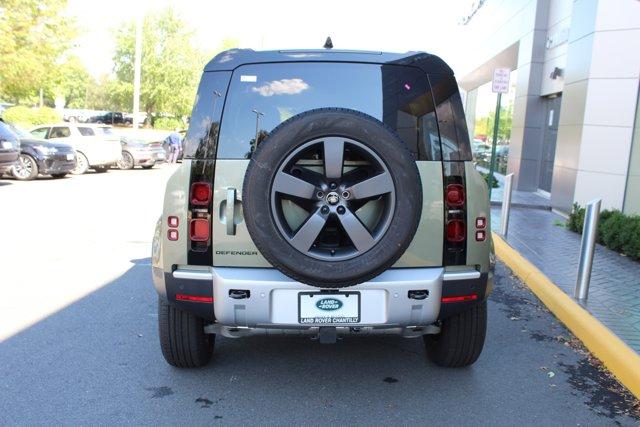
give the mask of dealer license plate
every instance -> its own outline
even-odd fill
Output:
[[[300,324],[351,324],[360,322],[360,292],[352,291],[350,292],[302,292],[298,293],[299,307],[298,315]]]

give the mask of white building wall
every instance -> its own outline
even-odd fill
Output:
[[[573,7],[573,14],[567,58],[567,66],[558,137],[552,194],[552,206],[567,211],[573,201],[583,205],[594,198],[603,198],[603,208],[622,209],[624,198],[640,74],[640,2],[633,0],[575,0]]]

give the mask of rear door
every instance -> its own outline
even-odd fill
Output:
[[[275,64],[245,65],[237,68],[231,77],[217,145],[212,212],[212,239],[213,265],[220,266],[262,267],[270,265],[260,254],[251,239],[243,220],[242,193],[244,176],[255,147],[262,143],[273,129],[288,118],[308,110],[326,107],[341,107],[359,111],[381,120],[396,131],[414,153],[422,181],[425,201],[420,224],[413,242],[397,263],[396,267],[442,266],[443,206],[441,152],[434,104],[427,76],[418,68],[390,65],[339,63],[279,63]]]

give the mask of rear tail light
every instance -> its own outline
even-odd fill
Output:
[[[465,191],[463,186],[459,184],[448,184],[445,190],[445,199],[448,207],[458,208],[463,206],[465,201]]]
[[[469,301],[473,301],[478,299],[478,295],[476,294],[472,294],[468,295],[441,297],[441,302],[443,303],[464,302]]]
[[[180,301],[197,302],[208,303],[212,303],[213,301],[213,297],[205,296],[201,296],[185,294],[176,294],[176,300]]]
[[[212,193],[211,186],[209,183],[203,182],[194,182],[191,187],[190,196],[191,204],[195,206],[208,206],[210,202]]]
[[[191,220],[189,229],[190,233],[190,240],[197,242],[208,242],[210,235],[210,224],[208,219],[199,218],[197,219],[193,219]]]
[[[466,236],[466,227],[464,221],[458,219],[454,219],[447,222],[446,229],[446,237],[449,242],[453,242],[455,243],[464,241]]]

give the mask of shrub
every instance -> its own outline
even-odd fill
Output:
[[[36,108],[31,108],[23,106],[15,106],[7,109],[3,112],[2,117],[6,122],[18,125],[27,126],[32,126],[58,122],[62,120],[61,116],[53,109],[48,107]]]
[[[154,120],[153,125],[154,129],[165,130],[173,130],[177,128],[184,129],[184,124],[182,120],[178,118],[164,117],[159,117]]]
[[[583,225],[584,221],[585,209],[580,207],[577,203],[574,203],[566,225],[569,230],[579,233],[582,233]]]
[[[491,183],[489,183],[489,174],[480,172],[488,186],[489,184],[491,188],[498,188],[499,186],[498,180],[497,180],[494,175],[492,178]]]
[[[636,260],[640,260],[640,216],[634,215],[632,216],[626,215],[617,210],[605,210],[600,213],[597,239],[598,243],[602,244],[615,251],[620,252]],[[578,233],[582,233],[585,213],[585,209],[575,203],[566,224],[568,229]]]

